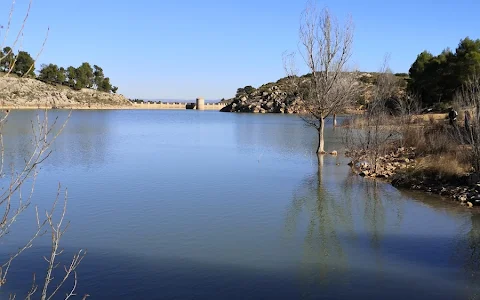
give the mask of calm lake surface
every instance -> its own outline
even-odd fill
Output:
[[[72,222],[62,242],[67,252],[59,258],[66,264],[74,250],[88,249],[88,253],[78,270],[78,295],[90,294],[89,299],[424,299],[476,299],[479,290],[480,243],[480,214],[435,197],[397,190],[389,185],[353,176],[344,157],[325,156],[319,166],[314,150],[317,142],[315,132],[305,127],[299,117],[284,115],[262,115],[188,111],[74,111],[65,130],[53,146],[54,153],[42,164],[32,202],[42,211],[49,208],[55,198],[58,184],[69,189],[67,219]],[[32,273],[36,272],[39,283],[44,276],[46,263],[41,256],[49,254],[48,236],[44,236],[14,263],[8,277],[8,284],[0,289],[0,298],[4,300],[11,291],[23,295],[31,287]],[[6,162],[19,165],[30,148],[30,122],[40,111],[14,111],[5,128]],[[1,242],[0,258],[5,259],[9,253],[22,245],[35,229],[34,209],[30,207]],[[327,124],[327,150],[342,150],[341,131]],[[69,112],[51,110],[49,117],[64,120]]]

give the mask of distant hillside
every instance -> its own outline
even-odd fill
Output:
[[[300,104],[301,99],[293,93],[288,83],[287,78],[282,78],[275,82],[267,83],[257,88],[250,86],[239,88],[234,98],[222,100],[228,104],[222,111],[227,112],[242,112],[265,113],[302,113],[303,110]],[[379,73],[371,72],[360,72],[357,79],[361,90],[359,97],[355,99],[356,107],[360,109],[370,100],[373,88],[378,80]],[[407,86],[408,74],[395,74],[399,81],[398,95],[403,94]],[[306,81],[310,75],[308,74],[300,77],[302,81]]]
[[[0,104],[4,107],[19,107],[32,108],[39,107],[66,108],[116,106],[132,106],[132,103],[122,95],[99,91],[91,89],[82,89],[77,91],[65,86],[48,84],[38,80],[29,78],[20,78],[13,76],[4,76],[0,78]]]

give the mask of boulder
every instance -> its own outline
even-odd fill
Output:
[[[363,169],[368,169],[369,168],[369,164],[367,162],[363,162],[360,164],[360,168]]]
[[[369,176],[370,172],[369,174],[369,171],[365,170],[361,172],[360,173],[359,175],[363,177],[365,177]]]

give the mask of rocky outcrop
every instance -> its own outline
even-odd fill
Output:
[[[299,78],[297,83],[300,88],[294,92],[287,78],[283,78],[273,83],[268,83],[263,85],[256,89],[250,86],[238,89],[236,96],[233,99],[221,100],[228,104],[220,111],[225,112],[239,112],[262,113],[303,113],[305,112],[301,105],[301,96],[305,91],[308,85],[309,75],[307,74]],[[363,105],[368,102],[372,95],[372,91],[376,83],[378,73],[359,73],[357,79],[357,83],[360,89],[360,94],[356,108],[362,109]],[[398,93],[403,93],[403,89],[400,83]],[[406,79],[398,78],[399,82],[402,82]]]
[[[64,86],[57,86],[44,83],[38,80],[27,78],[17,78],[13,77],[0,77],[0,105],[4,107],[30,107],[34,108],[39,107],[66,108],[75,107],[118,106],[132,106],[132,103],[122,95],[102,92],[90,89],[84,89],[76,91]]]
[[[289,114],[294,113],[301,113],[302,111],[300,103],[300,98],[291,94],[290,95],[286,89],[283,89],[277,85],[265,87],[256,90],[248,94],[242,95],[230,100],[230,104],[221,109],[222,112],[240,112],[263,113],[285,113]]]

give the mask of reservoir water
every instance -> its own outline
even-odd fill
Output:
[[[41,165],[31,206],[16,222],[8,235],[0,240],[0,258],[4,260],[27,240],[35,229],[34,204],[42,211],[51,207],[60,182],[62,194],[68,188],[68,206],[66,218],[71,224],[62,241],[66,253],[59,257],[61,263],[68,263],[74,250],[87,249],[88,253],[78,270],[77,295],[90,294],[89,299],[431,299],[475,299],[479,291],[480,242],[480,214],[437,197],[398,190],[387,184],[361,178],[352,174],[343,155],[336,157],[328,155],[319,162],[314,152],[317,141],[315,131],[307,127],[295,116],[187,111],[103,110],[99,111],[73,111],[65,129],[52,146],[53,154]],[[46,263],[42,256],[49,254],[49,235],[44,235],[12,264],[6,286],[0,288],[0,298],[5,299],[13,291],[21,300],[31,286],[32,274],[36,274],[38,284],[44,278]],[[40,111],[13,111],[4,129],[5,161],[18,167],[30,149],[31,122]],[[326,130],[326,150],[343,150],[341,130],[328,123]],[[65,119],[68,111],[49,111],[49,119],[59,116],[59,122]],[[56,281],[63,274],[58,267]]]

